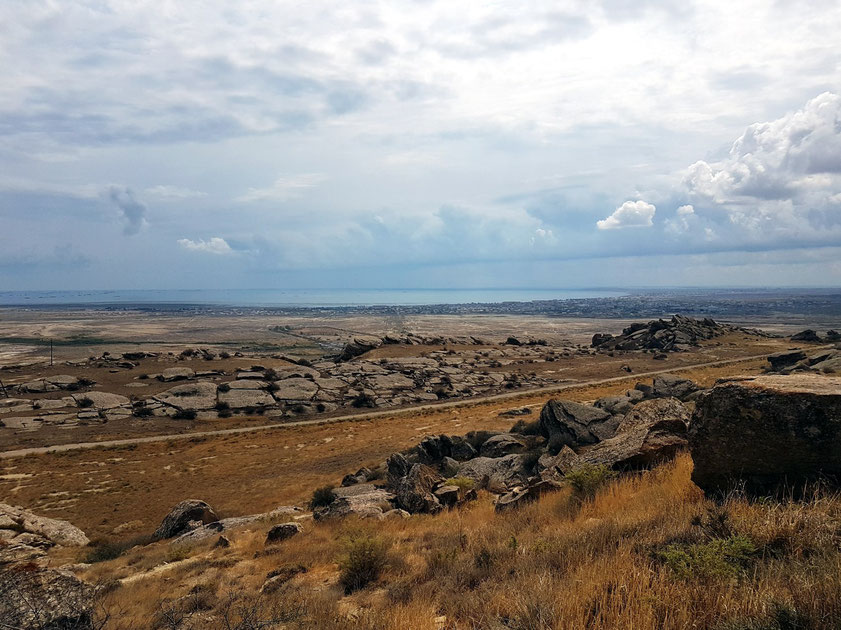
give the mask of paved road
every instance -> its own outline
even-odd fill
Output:
[[[439,403],[434,403],[406,408],[346,415],[323,419],[317,419],[217,430],[103,441],[66,444],[53,446],[29,448],[0,452],[0,460],[36,454],[42,454],[105,447],[116,447],[128,445],[191,439],[198,437],[214,437],[261,431],[353,421],[362,421],[382,417],[393,417],[409,415],[424,411],[435,411],[443,409],[474,406],[474,405],[516,399],[544,393],[553,393],[588,386],[601,385],[653,376],[666,373],[677,372],[706,367],[714,367],[766,358],[768,353],[759,355],[683,366],[660,370],[615,377],[550,386],[527,390]]]

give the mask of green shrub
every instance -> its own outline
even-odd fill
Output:
[[[94,405],[94,401],[88,397],[80,398],[77,402],[78,407],[83,408],[88,408],[93,406]]]
[[[230,410],[230,404],[224,401],[218,401],[215,406],[216,411],[221,411]]]
[[[467,491],[473,488],[475,484],[474,480],[470,478],[464,477],[453,477],[445,480],[444,485],[450,485],[458,487],[463,491]]]
[[[674,544],[657,553],[658,558],[681,578],[728,578],[738,576],[750,563],[758,552],[757,548],[749,538],[741,535],[735,535],[725,539],[717,538],[704,543],[686,544]]]
[[[346,595],[360,589],[377,580],[387,565],[389,545],[380,538],[367,534],[352,537],[345,542],[345,552],[339,563],[341,572],[340,577],[340,583],[343,587]]]
[[[193,410],[179,409],[173,416],[174,419],[185,420],[194,420],[197,416],[197,412]]]
[[[565,479],[570,483],[574,490],[576,495],[581,499],[592,498],[597,492],[601,488],[611,481],[616,478],[618,474],[605,465],[593,465],[587,464],[579,468],[570,472],[565,475]]]
[[[229,392],[231,388],[229,383],[222,383],[218,385],[217,390],[218,392],[223,393]]]
[[[145,418],[150,417],[154,415],[154,411],[152,409],[145,406],[141,406],[133,409],[133,416],[140,418]]]
[[[325,486],[318,488],[314,491],[309,504],[310,509],[313,510],[320,507],[327,507],[335,501],[336,497],[332,486]]]

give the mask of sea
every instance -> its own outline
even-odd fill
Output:
[[[619,297],[627,294],[623,291],[604,289],[308,289],[195,289],[168,290],[74,290],[38,291],[0,291],[0,306],[21,306],[25,307],[75,305],[151,305],[155,304],[260,307],[285,307],[402,306],[419,306],[445,304],[476,304]]]

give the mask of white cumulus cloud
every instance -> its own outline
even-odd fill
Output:
[[[206,241],[202,239],[195,240],[184,238],[177,240],[178,244],[189,251],[203,252],[218,255],[225,255],[230,254],[234,251],[224,239],[220,237],[212,237]]]
[[[599,230],[620,229],[634,227],[651,227],[653,224],[653,218],[657,208],[652,204],[640,200],[638,201],[627,201],[620,206],[608,217],[602,220],[597,221],[597,226]]]

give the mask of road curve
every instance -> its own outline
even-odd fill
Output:
[[[20,449],[0,452],[0,459],[8,459],[26,456],[96,448],[119,447],[129,445],[192,439],[199,437],[211,437],[232,435],[251,432],[354,421],[363,421],[386,416],[402,416],[424,411],[435,411],[443,409],[464,407],[493,402],[516,399],[543,393],[553,393],[576,388],[607,384],[706,367],[714,367],[766,358],[768,353],[758,355],[689,365],[615,377],[557,385],[492,395],[383,411],[351,414],[329,418],[297,421],[236,428],[103,441],[77,443]]]

